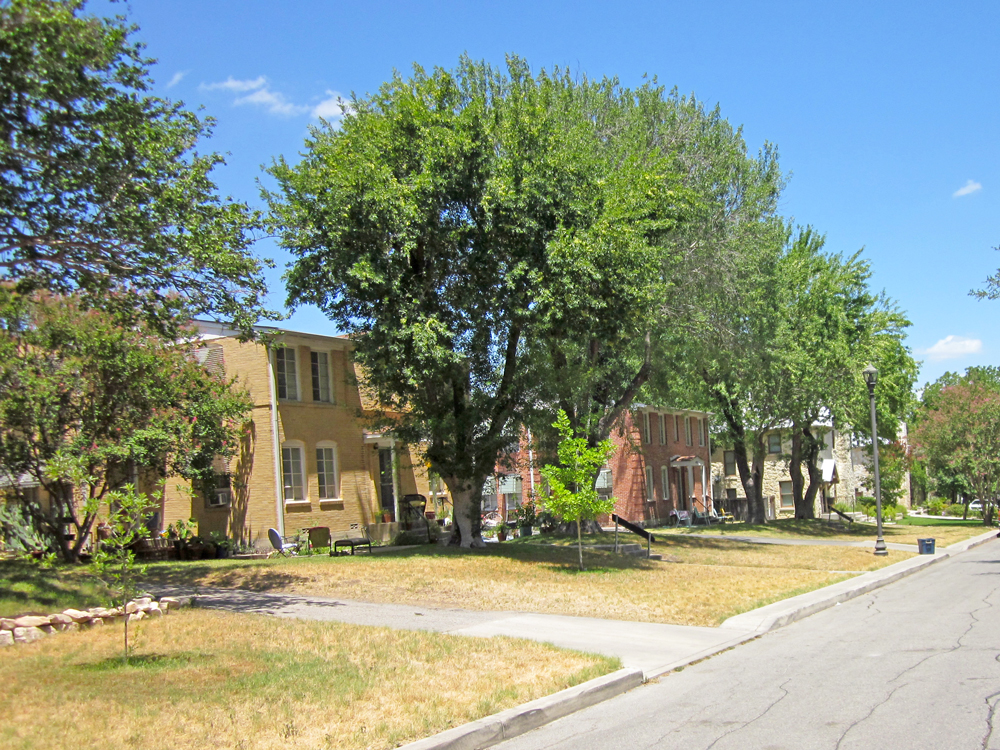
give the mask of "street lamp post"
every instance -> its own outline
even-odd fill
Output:
[[[863,372],[864,378],[868,388],[869,394],[871,421],[871,430],[873,449],[873,461],[876,504],[877,538],[874,551],[875,555],[884,556],[889,554],[883,537],[881,493],[879,466],[877,428],[874,391],[877,380],[877,369],[870,364]]]

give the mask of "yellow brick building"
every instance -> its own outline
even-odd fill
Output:
[[[237,454],[226,466],[219,462],[216,489],[195,493],[186,482],[171,477],[165,483],[161,516],[163,527],[180,519],[196,518],[201,536],[217,531],[244,543],[267,547],[267,529],[276,528],[284,537],[318,525],[330,528],[334,538],[357,535],[362,528],[375,537],[386,537],[396,531],[400,499],[409,494],[429,496],[428,511],[448,498],[430,494],[427,470],[408,448],[366,426],[373,405],[365,401],[350,354],[352,347],[349,339],[261,327],[262,342],[240,342],[235,332],[215,323],[198,322],[202,345],[199,355],[207,368],[220,368],[248,391],[254,405],[243,431]]]

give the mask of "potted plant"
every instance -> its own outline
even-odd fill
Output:
[[[229,558],[232,552],[233,546],[233,542],[225,535],[217,531],[213,531],[210,535],[210,539],[215,548],[215,558],[220,559]]]
[[[532,534],[532,529],[537,520],[537,515],[535,506],[533,501],[529,500],[518,507],[515,511],[515,517],[519,532],[519,537],[530,537]]]
[[[188,555],[188,547],[193,537],[198,522],[193,517],[188,520],[180,519],[174,524],[169,524],[167,528],[168,538],[173,540],[177,555],[177,559],[191,559]]]
[[[509,532],[511,528],[506,522],[501,522],[496,528],[496,533],[498,541],[502,542],[506,540]]]

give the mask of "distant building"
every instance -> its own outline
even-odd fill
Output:
[[[638,404],[624,414],[610,436],[617,449],[595,482],[598,493],[615,498],[615,512],[623,518],[642,525],[655,526],[668,524],[673,510],[705,512],[712,507],[709,439],[710,415],[704,412]],[[554,458],[540,455],[527,434],[516,452],[498,468],[497,477],[488,480],[483,492],[483,512],[496,511],[507,520],[520,503],[533,493],[544,501],[540,466]]]
[[[856,445],[850,434],[839,431],[830,423],[819,423],[813,426],[824,442],[816,460],[824,481],[815,498],[814,513],[826,513],[834,503],[841,502],[850,505],[859,496],[871,493],[861,486],[869,471],[869,461],[863,447]],[[767,454],[764,460],[763,491],[769,518],[794,515],[794,500],[790,470],[791,437],[790,428],[779,428],[766,433]],[[734,452],[717,446],[712,453],[712,471],[713,493],[717,501],[728,510],[734,510],[738,501],[745,496],[736,465]],[[909,474],[904,480],[902,504],[910,506]],[[901,424],[901,439],[906,442],[906,424]],[[809,478],[803,466],[804,487],[808,486]]]

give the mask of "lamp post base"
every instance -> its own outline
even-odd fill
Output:
[[[882,556],[888,556],[888,551],[886,545],[883,539],[879,538],[876,542],[874,552],[875,555]]]

